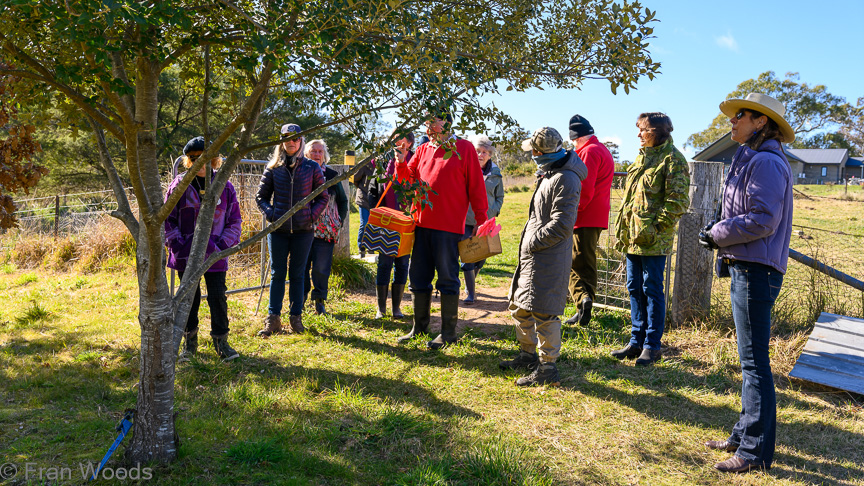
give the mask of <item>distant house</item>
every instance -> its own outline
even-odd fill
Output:
[[[864,176],[864,160],[860,158],[850,158],[848,149],[793,149],[784,145],[783,149],[791,165],[794,178],[793,184],[811,184],[838,183],[849,177],[855,176],[860,177]],[[722,162],[729,165],[739,145],[731,139],[731,131],[692,157],[694,161]]]

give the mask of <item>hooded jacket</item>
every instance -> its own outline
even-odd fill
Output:
[[[498,216],[503,205],[504,197],[504,191],[503,178],[498,166],[490,161],[491,166],[488,173],[484,173],[484,181],[486,189],[488,207],[487,212],[487,219]],[[469,204],[465,225],[476,226],[476,219],[474,215],[473,209]]]
[[[321,167],[315,162],[301,156],[293,168],[289,168],[284,162],[276,167],[265,169],[260,181],[256,199],[259,208],[269,222],[276,221],[296,204],[302,200],[318,187],[324,184],[325,180]],[[292,233],[296,231],[312,231],[314,223],[326,207],[329,197],[328,191],[324,191],[304,207],[300,209],[276,231],[282,233]]]
[[[743,145],[737,150],[724,183],[722,202],[722,219],[711,228],[711,235],[720,247],[718,254],[718,276],[720,259],[724,258],[759,263],[770,266],[785,274],[787,266],[792,227],[793,207],[792,180],[791,168],[777,140],[767,140],[756,151]]]
[[[201,197],[196,189],[190,184],[165,221],[165,238],[169,250],[167,266],[178,271],[185,271],[190,252],[198,215],[201,207]],[[241,232],[241,212],[234,187],[229,180],[224,188],[214,213],[214,219],[206,252],[205,259],[212,253],[226,249],[239,243]],[[206,272],[227,272],[227,259],[222,259],[212,265]],[[166,201],[186,174],[184,172],[177,175],[169,186],[165,196]]]
[[[529,206],[528,219],[521,234],[519,249],[519,262],[511,284],[509,296],[510,304],[529,311],[556,316],[563,314],[568,294],[568,284],[572,261],[573,227],[577,217],[582,181],[587,175],[587,168],[575,152],[570,151],[563,164],[555,163],[541,173]]]
[[[650,256],[668,255],[671,251],[677,222],[689,206],[689,192],[690,178],[688,165],[686,159],[674,146],[671,136],[665,143],[654,147],[642,147],[634,163],[628,167],[625,191],[615,224],[617,244],[615,249],[630,254]]]

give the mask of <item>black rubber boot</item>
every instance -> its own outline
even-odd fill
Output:
[[[413,292],[413,305],[414,313],[412,330],[407,334],[397,339],[400,344],[410,340],[417,335],[428,335],[428,329],[430,321],[431,309],[431,302],[432,296],[431,292]]]
[[[214,348],[217,354],[222,361],[225,362],[233,360],[239,357],[239,353],[238,353],[228,344],[227,339],[227,335],[220,337],[213,337]]]
[[[197,329],[193,331],[184,333],[184,342],[183,349],[179,357],[179,362],[186,362],[191,360],[191,358],[197,354],[198,344],[198,338]]]
[[[404,315],[401,310],[401,303],[404,292],[405,284],[397,284],[393,283],[391,288],[392,302],[392,316],[395,318],[404,318]]]
[[[611,352],[610,354],[614,357],[620,360],[627,359],[632,359],[636,358],[640,356],[643,350],[642,348],[634,346],[628,343],[625,347]]]
[[[376,288],[377,306],[376,319],[383,318],[386,314],[386,306],[388,295],[388,285],[377,285]]]
[[[458,341],[456,331],[458,316],[459,295],[447,295],[442,293],[441,296],[441,332],[434,340],[427,342],[427,347],[432,350],[439,350]]]
[[[469,271],[464,271],[463,274],[465,282],[466,293],[466,297],[463,301],[464,304],[469,305],[474,304],[475,300],[475,274],[473,270]]]

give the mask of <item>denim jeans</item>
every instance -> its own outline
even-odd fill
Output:
[[[665,325],[664,271],[667,257],[665,255],[653,256],[626,254],[627,288],[630,296],[632,329],[630,344],[635,347],[657,350],[661,349],[661,340]]]
[[[274,232],[268,235],[268,242],[270,250],[271,280],[269,295],[270,297],[268,311],[270,315],[281,315],[285,291],[286,275],[289,281],[290,315],[301,315],[304,301],[304,272],[314,236],[312,231],[306,232],[282,233]]]
[[[335,243],[318,238],[314,238],[310,251],[304,274],[304,298],[309,295],[311,289],[311,297],[313,300],[320,299],[327,300],[329,276],[331,272]]]
[[[435,287],[444,295],[459,295],[461,284],[459,277],[459,266],[458,243],[462,238],[462,234],[419,227],[415,228],[415,238],[409,270],[411,292],[432,292],[432,281],[435,276],[436,270],[438,276]]]
[[[736,327],[738,349],[743,378],[742,391],[742,408],[739,419],[728,440],[734,444],[740,444],[736,454],[752,463],[770,466],[773,460],[776,430],[776,399],[769,354],[772,308],[782,286],[783,274],[771,267],[758,263],[735,261],[730,264],[732,312]]]
[[[362,238],[364,230],[369,218],[370,214],[370,209],[364,208],[359,208],[360,220],[358,228],[358,236],[357,238],[358,248],[360,248],[360,242]]]
[[[460,241],[470,238],[472,236],[474,225],[465,225],[464,233]],[[471,263],[461,263],[461,269],[463,272],[472,271],[476,268],[478,262],[473,262]]]
[[[208,272],[204,274],[205,283],[207,290],[207,300],[211,315],[211,336],[216,337],[223,337],[228,335],[229,331],[228,309],[227,304],[226,289],[226,272]],[[186,325],[185,332],[189,333],[198,331],[199,326],[199,318],[198,314],[201,300],[200,282],[195,292]],[[181,281],[185,272],[178,272]]]
[[[403,285],[407,283],[410,261],[410,255],[405,255],[397,258],[389,255],[379,254],[377,258],[377,264],[376,285],[381,286],[390,285],[391,270],[395,270],[393,273],[393,283],[399,285]]]

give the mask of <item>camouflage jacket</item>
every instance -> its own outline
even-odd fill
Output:
[[[674,146],[671,138],[657,147],[642,147],[635,162],[628,167],[624,197],[615,222],[616,234],[616,249],[626,253],[640,255],[668,255],[671,251],[677,222],[686,211],[689,205],[689,194],[690,176],[686,159]]]

